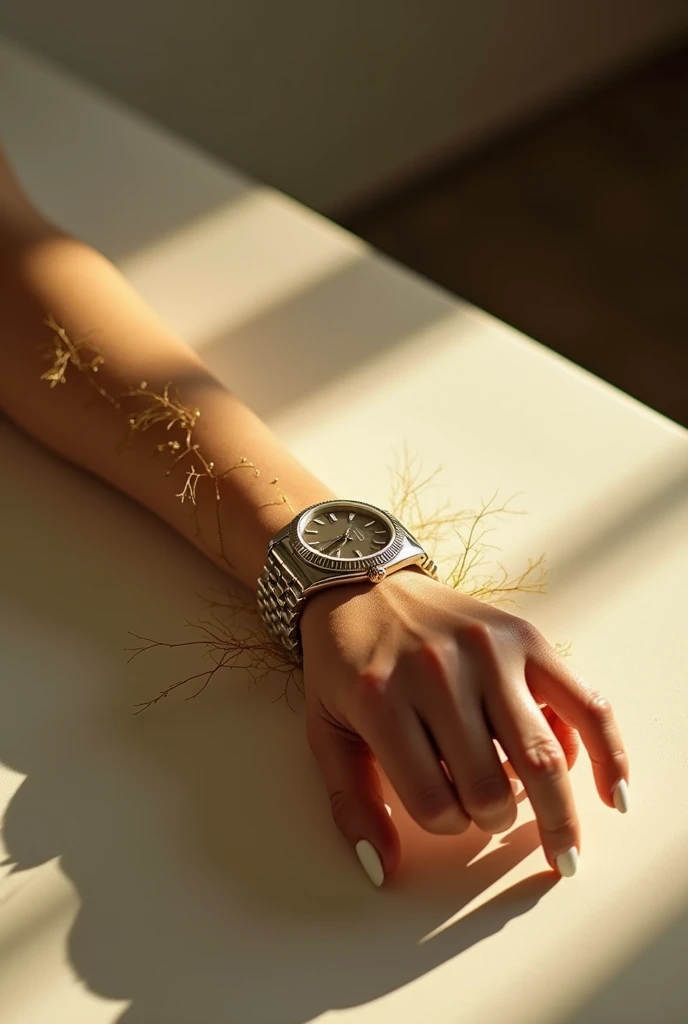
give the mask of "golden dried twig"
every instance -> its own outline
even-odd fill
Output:
[[[442,467],[425,472],[420,456],[411,454],[406,445],[395,459],[391,471],[391,506],[393,512],[423,544],[440,567],[440,578],[447,584],[488,603],[501,604],[512,602],[517,594],[542,593],[546,590],[546,573],[543,555],[529,561],[523,569],[511,573],[500,563],[495,564],[492,556],[496,548],[485,539],[494,531],[496,522],[503,516],[523,514],[508,501],[498,503],[496,491],[478,510],[454,509],[448,501],[431,500],[440,484]]]
[[[49,315],[43,323],[52,331],[52,347],[44,353],[47,360],[52,359],[52,364],[39,378],[48,382],[52,389],[58,384],[65,384],[67,369],[71,365],[85,376],[94,390],[116,408],[120,408],[119,403],[100,386],[94,378],[104,361],[97,349],[86,337],[73,342],[63,328],[56,321]]]
[[[205,600],[208,618],[186,623],[196,634],[194,639],[174,642],[163,642],[133,634],[141,642],[140,646],[127,649],[132,652],[129,662],[145,651],[155,648],[177,649],[198,647],[202,649],[202,655],[212,661],[212,667],[177,681],[160,691],[155,697],[136,705],[138,714],[155,704],[180,687],[196,682],[197,688],[185,699],[191,699],[203,691],[221,669],[242,669],[252,683],[256,683],[268,677],[280,676],[283,686],[274,701],[283,699],[293,711],[292,694],[295,687],[298,694],[302,692],[301,671],[289,658],[281,645],[271,640],[263,631],[258,621],[256,609],[235,592],[228,590]]]
[[[547,579],[544,554],[529,560],[522,569],[511,572],[500,562],[490,565],[492,552],[496,550],[495,545],[487,543],[485,537],[495,529],[490,523],[505,515],[522,514],[520,510],[513,509],[508,501],[498,505],[496,492],[477,512],[471,513],[468,520],[462,512],[462,520],[452,524],[458,551],[444,579],[447,584],[487,603],[500,604],[512,602],[518,594],[541,594],[545,592]]]
[[[490,524],[501,516],[514,513],[508,502],[497,504],[496,494],[476,512],[454,509],[449,502],[429,503],[429,498],[438,485],[441,467],[425,473],[421,460],[404,446],[391,471],[391,508],[441,566],[445,566],[443,583],[492,604],[513,601],[518,594],[544,593],[546,581],[543,555],[529,561],[523,569],[511,573],[500,563],[489,569],[491,546],[485,538],[495,528]],[[69,366],[84,375],[93,389],[117,410],[126,409],[127,425],[126,443],[157,426],[170,434],[169,439],[155,444],[155,452],[172,456],[165,475],[169,476],[177,465],[187,459],[185,483],[175,497],[183,504],[190,501],[198,532],[197,501],[199,484],[206,479],[213,488],[217,537],[221,559],[231,568],[225,549],[220,510],[222,480],[232,472],[246,468],[259,478],[260,470],[244,456],[220,473],[202,451],[194,436],[201,409],[184,404],[175,385],[169,381],[156,391],[145,379],[116,398],[95,380],[105,360],[87,337],[73,341],[52,316],[44,321],[52,333],[51,367],[40,376],[52,387],[66,383]],[[272,641],[263,630],[255,606],[230,589],[205,599],[208,618],[187,624],[197,634],[191,641],[163,642],[133,634],[142,644],[132,649],[131,660],[148,649],[189,647],[200,648],[212,667],[177,681],[137,706],[138,714],[179,688],[195,682],[197,686],[187,699],[203,691],[221,669],[242,669],[253,683],[275,674],[285,680],[281,696],[290,707],[293,687],[302,692],[300,670],[292,663],[280,645]],[[295,512],[276,477],[269,482],[278,496],[265,505],[285,504]],[[560,654],[569,654],[566,645],[559,645]]]
[[[406,524],[423,544],[438,547],[436,554],[447,568],[441,578],[445,584],[493,604],[507,603],[523,593],[544,593],[546,581],[543,555],[530,561],[521,569],[509,571],[500,562],[490,568],[490,559],[495,545],[487,544],[486,537],[494,527],[491,523],[503,515],[520,514],[506,502],[499,504],[495,494],[476,512],[454,511],[448,503],[434,505],[427,500],[442,470],[424,473],[418,457],[412,457],[405,448],[392,469],[391,511]],[[133,649],[133,656],[155,648],[201,647],[213,663],[211,668],[177,681],[137,707],[139,713],[185,685],[202,682],[186,699],[195,696],[207,686],[221,668],[243,669],[254,683],[275,674],[284,679],[284,687],[278,698],[284,698],[288,706],[293,708],[291,694],[302,692],[301,673],[278,644],[274,643],[263,630],[256,605],[228,586],[203,597],[208,618],[186,624],[197,633],[193,640],[165,643],[142,637],[142,646]],[[565,647],[559,646],[560,653],[568,653]]]
[[[173,435],[168,440],[155,444],[155,452],[173,456],[165,475],[170,476],[175,467],[185,459],[189,460],[185,470],[186,476],[181,490],[174,495],[183,504],[188,500],[193,507],[192,516],[196,529],[196,536],[200,535],[197,500],[199,482],[207,480],[214,490],[215,528],[220,560],[229,568],[234,568],[226,553],[221,514],[221,481],[237,469],[250,469],[258,478],[261,471],[245,456],[221,472],[217,470],[215,463],[207,458],[193,437],[201,411],[197,407],[184,404],[175,385],[167,381],[158,392],[145,379],[116,398],[93,379],[104,362],[103,357],[87,338],[72,340],[64,329],[50,316],[45,322],[52,332],[52,366],[40,377],[53,387],[58,383],[66,384],[66,371],[70,365],[83,374],[94,389],[116,409],[126,409],[128,430],[123,443],[131,443],[136,434],[143,434],[157,426]],[[294,510],[275,477],[269,485],[278,496],[265,505],[286,504],[290,510]]]
[[[426,547],[435,561],[439,553],[438,548],[446,543],[447,537],[456,528],[469,521],[472,515],[471,511],[453,509],[448,501],[436,503],[429,509],[428,501],[433,489],[437,488],[442,469],[441,465],[429,472],[424,471],[420,455],[411,455],[405,442],[400,454],[395,455],[390,471],[390,498],[391,510]]]

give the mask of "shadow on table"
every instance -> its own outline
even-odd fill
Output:
[[[129,628],[166,640],[179,638],[178,624],[199,605],[193,589],[216,583],[219,577],[190,549],[130,503],[60,464],[0,423],[0,470],[4,484],[0,595],[3,670],[0,679],[0,759],[26,777],[7,808],[3,832],[13,870],[20,871],[57,856],[81,903],[69,939],[69,960],[80,979],[99,996],[131,1002],[119,1020],[128,1024],[309,1021],[326,1010],[360,1004],[395,990],[502,928],[509,920],[530,910],[555,882],[550,872],[527,879],[481,904],[481,894],[537,847],[533,823],[518,827],[486,854],[487,837],[474,830],[462,837],[440,839],[422,834],[394,807],[404,837],[405,863],[388,889],[374,891],[334,829],[303,735],[303,717],[272,701],[270,686],[248,689],[243,678],[228,675],[195,700],[166,702],[137,717],[132,705],[185,673],[182,655],[172,661],[156,650],[127,668],[123,651]]]
[[[349,263],[308,284],[239,325],[235,325],[199,346],[199,350],[214,372],[263,418],[273,417],[371,361],[385,355],[426,328],[450,316],[456,324],[456,339],[461,339],[459,317],[462,307],[452,298],[424,282],[416,285],[410,273],[400,274],[397,266],[377,254],[365,253]],[[389,370],[380,368],[379,387],[384,390]]]
[[[187,142],[182,142],[159,125],[70,81],[47,62],[0,37],[2,143],[25,188],[48,217],[106,252],[110,258],[118,261],[130,258],[220,212],[249,195],[255,183]]]
[[[688,982],[686,978],[686,950],[688,946],[688,909],[684,908],[683,913],[667,927],[644,949],[633,956],[613,978],[607,980],[599,990],[567,1017],[568,1024],[606,1024],[623,1020],[627,1024],[645,1024],[650,1021],[660,1021],[664,1024],[682,1024],[686,1019],[686,1007],[688,1000]]]

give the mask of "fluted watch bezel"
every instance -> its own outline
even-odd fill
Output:
[[[328,501],[315,503],[304,510],[290,523],[288,537],[294,552],[306,563],[326,572],[343,573],[360,572],[364,574],[370,569],[384,565],[399,554],[404,544],[405,536],[393,516],[377,506],[348,499],[334,499]],[[302,540],[301,531],[315,510],[325,512],[335,508],[344,508],[351,511],[362,511],[373,515],[382,520],[390,532],[390,539],[386,546],[376,553],[354,558],[336,558],[321,554],[313,550]]]

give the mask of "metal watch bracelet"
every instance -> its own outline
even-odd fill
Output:
[[[270,637],[282,645],[287,652],[299,663],[303,660],[299,627],[300,614],[305,603],[303,584],[294,571],[281,556],[277,549],[271,548],[268,553],[264,570],[258,581],[257,594],[257,602],[263,623]]]
[[[298,664],[302,663],[302,649],[299,624],[302,610],[306,602],[304,584],[295,571],[281,555],[278,548],[272,547],[268,552],[265,568],[258,581],[257,592],[257,602],[262,621],[270,638],[279,643]],[[425,552],[424,557],[414,564],[436,579],[437,573],[437,566]]]

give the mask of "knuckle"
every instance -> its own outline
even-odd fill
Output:
[[[462,631],[467,640],[475,646],[484,655],[496,662],[497,641],[493,627],[483,620],[473,620],[464,626]]]
[[[333,820],[338,829],[343,833],[347,833],[351,821],[352,813],[352,805],[350,797],[344,790],[338,789],[329,794],[330,807]]]
[[[431,825],[444,817],[448,817],[455,813],[457,818],[459,817],[456,804],[448,788],[438,784],[431,783],[418,788],[413,795],[411,812],[416,820],[424,826]]]
[[[540,738],[527,744],[523,752],[525,770],[532,776],[546,782],[556,782],[566,771],[566,762],[564,753],[559,743],[553,738]]]
[[[423,643],[417,654],[422,677],[425,685],[431,688],[432,692],[441,697],[453,699],[455,688],[455,673],[451,671],[450,666],[456,659],[453,643],[446,639],[434,639]]]
[[[438,635],[425,639],[416,650],[412,657],[416,667],[421,669],[425,675],[432,679],[446,680],[450,676],[457,661],[456,641],[451,635]]]
[[[550,823],[540,823],[539,827],[543,839],[547,841],[548,845],[564,850],[572,846],[577,835],[578,823],[574,816],[569,814],[554,822]]]
[[[384,673],[377,669],[370,667],[361,671],[358,678],[359,688],[371,695],[376,695],[385,692],[386,677]]]
[[[588,716],[593,723],[600,727],[605,728],[612,724],[614,716],[611,705],[607,698],[595,691],[587,695],[585,709]]]
[[[504,782],[495,776],[486,776],[474,780],[470,783],[468,797],[471,808],[475,810],[488,810],[499,809],[506,806],[510,802],[511,791],[506,789]]]
[[[606,769],[613,765],[613,770],[621,777],[625,776],[628,771],[629,765],[629,759],[625,750],[621,748],[615,748],[609,752],[607,756],[597,755],[591,755],[591,762],[598,768]]]
[[[433,636],[422,641],[416,654],[433,669],[437,671],[442,671],[449,655],[452,644],[449,637],[444,636]]]
[[[517,637],[523,645],[531,649],[543,645],[544,639],[539,630],[529,621],[517,616],[513,617],[512,627]]]
[[[367,716],[376,715],[389,704],[389,689],[387,685],[387,680],[383,673],[373,669],[366,669],[359,674],[353,689],[353,702],[357,711]]]

